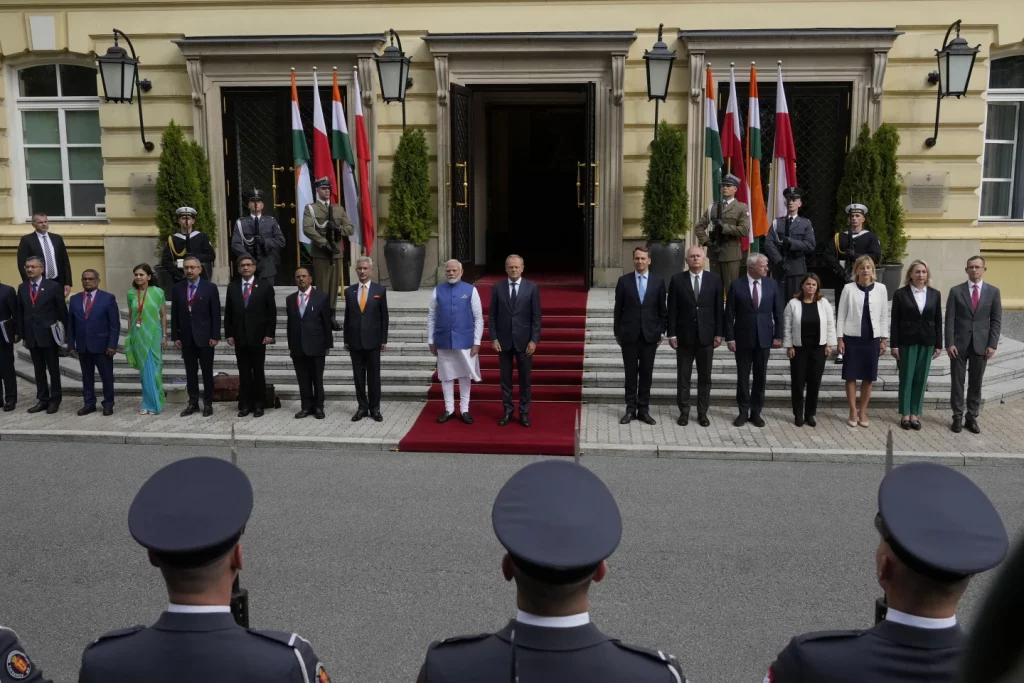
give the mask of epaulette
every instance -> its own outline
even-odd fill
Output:
[[[845,630],[838,630],[811,632],[796,636],[792,639],[795,643],[802,644],[808,642],[856,637],[861,635],[866,631],[851,629]]]
[[[658,650],[627,644],[612,638],[611,642],[618,647],[647,657],[667,667],[677,683],[686,683],[687,679],[685,675],[682,671],[675,656]]]
[[[251,629],[247,629],[249,633],[274,641],[288,647],[293,648],[298,647],[302,642],[309,644],[307,640],[295,633],[284,632],[268,630]]]
[[[87,647],[91,647],[101,642],[134,634],[146,628],[142,624],[110,631],[101,635]]]
[[[482,633],[480,634],[449,637],[432,643],[431,644],[428,649],[432,650],[440,646],[478,641],[489,637],[493,635],[492,633]]]

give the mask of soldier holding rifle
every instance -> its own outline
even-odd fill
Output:
[[[232,259],[236,260],[245,255],[251,256],[256,261],[256,277],[272,285],[276,276],[279,259],[279,250],[285,247],[286,241],[280,226],[274,217],[264,215],[264,197],[259,189],[253,188],[248,199],[249,215],[238,219],[232,232],[230,250]]]
[[[722,291],[728,292],[732,282],[739,277],[741,263],[743,256],[739,239],[749,236],[750,226],[749,210],[747,205],[735,199],[740,183],[736,176],[727,173],[721,181],[721,200],[711,204],[696,225],[696,236],[699,244],[706,247],[710,263],[710,271],[718,275],[722,281]]]
[[[810,220],[797,214],[802,204],[803,191],[798,187],[788,187],[783,192],[787,206],[787,215],[774,220],[764,241],[763,252],[768,256],[773,277],[779,284],[783,294],[783,300],[788,302],[799,289],[803,276],[807,273],[806,262],[806,255],[813,253],[816,245],[814,230]]]
[[[317,200],[304,208],[302,226],[303,231],[313,244],[312,255],[315,280],[328,297],[332,326],[335,331],[342,329],[336,316],[339,283],[343,266],[344,246],[342,238],[353,234],[354,228],[343,207],[338,204],[331,203],[331,182],[326,176],[315,181]]]

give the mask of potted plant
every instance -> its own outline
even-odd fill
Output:
[[[422,130],[409,128],[403,133],[394,156],[388,217],[386,222],[384,254],[392,289],[396,291],[413,291],[419,288],[423,272],[425,256],[425,245],[431,234],[431,211],[428,152],[426,138]]]
[[[689,229],[688,216],[688,202],[685,173],[685,134],[663,120],[659,125],[656,138],[653,142],[643,198],[642,213],[642,233],[646,237],[651,259],[650,270],[667,280],[683,269],[685,261],[685,250],[682,238]]]
[[[878,235],[881,248],[881,262],[884,267],[883,282],[891,295],[901,284],[903,265],[908,239],[904,225],[904,212],[901,202],[901,196],[903,189],[903,180],[898,171],[897,154],[900,138],[896,128],[890,124],[884,123],[874,132],[873,141],[878,153],[880,165],[878,179],[880,209],[884,214],[884,228]]]
[[[849,218],[845,209],[851,203],[864,204],[868,210],[865,223],[865,229],[874,232],[881,242],[886,231],[886,213],[881,196],[879,182],[882,165],[877,144],[870,132],[868,124],[863,123],[856,142],[847,155],[844,164],[844,172],[837,195],[837,212],[834,225],[837,234],[849,230]],[[881,282],[885,273],[883,248],[883,260],[876,268],[876,277]]]

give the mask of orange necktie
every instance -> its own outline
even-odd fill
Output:
[[[360,298],[359,303],[361,312],[365,312],[366,296],[367,289],[365,285],[360,285]]]

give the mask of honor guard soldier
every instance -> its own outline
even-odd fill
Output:
[[[176,210],[179,232],[168,237],[162,253],[161,266],[172,278],[173,284],[187,279],[184,272],[184,257],[192,255],[199,259],[202,266],[201,278],[209,280],[216,257],[215,251],[206,235],[199,231],[193,229],[197,212],[193,207],[181,207]]]
[[[700,218],[696,226],[696,234],[699,244],[706,247],[710,264],[710,270],[721,278],[724,292],[728,292],[732,281],[739,277],[743,255],[739,239],[749,236],[750,226],[749,207],[734,198],[741,182],[735,175],[727,174],[721,181],[722,200],[712,203],[706,212]]]
[[[0,626],[0,669],[0,683],[52,683],[49,679],[44,678],[41,669],[29,658],[16,633],[8,627]]]
[[[253,490],[246,475],[228,461],[210,457],[193,457],[171,463],[152,475],[138,492],[130,508],[128,518],[130,534],[148,551],[149,562],[160,569],[167,587],[170,605],[152,627],[137,626],[116,630],[100,637],[84,651],[78,683],[161,683],[231,681],[261,682],[326,681],[328,677],[308,641],[293,633],[247,629],[237,624],[231,612],[232,585],[244,563],[240,540],[253,507]]]
[[[769,258],[772,276],[780,285],[784,301],[791,299],[800,286],[800,282],[807,271],[805,257],[815,250],[815,235],[811,221],[798,215],[798,211],[802,204],[802,190],[798,187],[788,187],[784,191],[788,212],[786,216],[774,219],[764,242],[764,252]]]
[[[835,239],[836,253],[834,267],[843,277],[847,283],[853,282],[852,271],[853,265],[857,258],[865,255],[870,256],[877,267],[881,259],[881,250],[878,238],[875,234],[865,228],[865,222],[868,209],[864,204],[854,203],[846,206],[846,212],[849,218],[848,229],[837,233]],[[835,304],[838,305],[841,296],[842,286],[834,288]],[[843,361],[842,354],[837,354],[834,362],[841,365]]]
[[[279,261],[279,250],[285,247],[285,238],[275,217],[262,215],[264,206],[264,199],[260,190],[253,188],[248,201],[249,215],[240,218],[236,221],[231,240],[230,247],[232,259],[236,259],[245,254],[254,257],[257,266],[256,277],[272,284],[275,278]]]
[[[302,231],[313,243],[312,257],[315,280],[328,296],[333,330],[342,330],[341,326],[337,320],[336,311],[339,283],[343,266],[344,250],[343,238],[353,234],[354,227],[342,206],[331,202],[331,182],[326,176],[315,181],[317,200],[307,205],[303,210]]]
[[[878,582],[885,592],[888,608],[883,618],[871,629],[811,633],[793,638],[771,666],[765,680],[774,683],[808,682],[823,683],[897,683],[907,681],[956,682],[965,637],[954,614],[972,576],[997,566],[1008,552],[1008,537],[1000,516],[985,494],[966,475],[941,465],[921,461],[897,467],[887,474],[879,488],[875,525],[882,537],[875,554]]]
[[[675,658],[659,651],[627,645],[602,633],[590,620],[587,595],[592,582],[600,582],[607,574],[606,560],[620,543],[622,524],[619,510],[609,489],[592,471],[571,462],[547,460],[528,465],[512,476],[497,495],[492,511],[492,522],[497,538],[507,551],[501,566],[506,581],[516,581],[518,613],[500,632],[448,639],[430,645],[417,682],[476,683],[483,681],[506,681],[524,683],[598,683],[615,681],[686,683]]]

